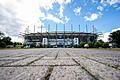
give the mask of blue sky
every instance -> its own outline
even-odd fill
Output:
[[[97,30],[97,32],[102,32],[104,36],[102,39],[106,38],[106,33],[108,39],[108,34],[113,31],[116,30],[120,29],[120,21],[119,23],[120,15],[120,0],[11,0],[13,1],[7,0],[1,0],[0,3],[0,31],[4,32],[6,35],[11,36],[13,41],[18,41],[19,37],[18,37],[20,33],[25,33],[25,31],[28,32],[26,28],[29,26],[29,32],[33,32],[34,30],[34,24],[36,27],[36,32],[40,32],[41,31],[40,27],[41,25],[43,26],[43,30],[44,32],[48,30],[48,26],[50,23],[51,29],[50,27],[50,31],[55,31],[56,25],[56,23],[58,27],[58,31],[63,31],[63,26],[65,23],[66,27],[66,31],[70,31],[71,29],[71,25],[72,23],[75,32],[79,31],[78,29],[78,25],[82,26],[81,27],[81,32],[85,32],[86,24],[88,27],[88,31],[91,32],[92,32],[92,28],[93,24],[94,26]]]

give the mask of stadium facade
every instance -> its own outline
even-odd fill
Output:
[[[92,42],[96,40],[97,38],[97,34],[95,33],[89,33],[75,32],[46,32],[42,33],[33,33],[25,34],[24,37],[26,45],[27,44],[31,44],[29,43],[35,42],[37,46],[39,43],[43,43],[41,44],[44,45],[50,46],[51,45],[55,47],[66,47],[70,46],[71,47],[75,45],[79,45],[80,42],[83,41],[81,42],[86,42],[91,41]]]

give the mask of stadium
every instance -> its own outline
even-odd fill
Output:
[[[30,43],[35,42],[37,46],[39,43],[42,43],[42,45],[47,46],[45,45],[50,46],[52,45],[54,47],[64,47],[62,48],[67,47],[73,47],[74,45],[78,45],[81,41],[84,42],[92,41],[90,42],[92,42],[96,40],[97,38],[97,34],[95,33],[89,33],[75,32],[46,32],[42,33],[32,33],[26,34],[24,35],[25,43],[29,45]]]

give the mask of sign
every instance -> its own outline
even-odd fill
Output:
[[[47,45],[47,38],[43,38],[42,44],[45,45]]]
[[[70,45],[70,40],[71,39],[67,38],[67,45]]]
[[[78,38],[74,38],[74,45],[78,45]]]

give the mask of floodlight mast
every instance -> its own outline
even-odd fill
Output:
[[[56,48],[57,46],[57,23],[56,25]]]
[[[64,49],[65,47],[65,23],[64,25]]]
[[[79,26],[79,43],[80,41],[80,24]]]
[[[71,23],[71,27],[72,39],[72,48],[73,46],[73,25]]]

